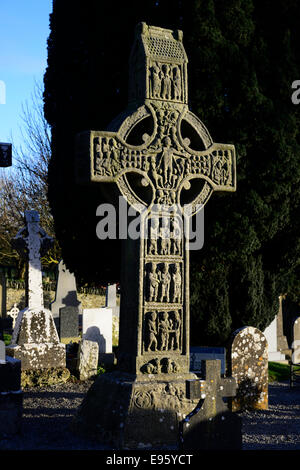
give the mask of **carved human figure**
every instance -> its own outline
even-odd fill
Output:
[[[160,228],[161,248],[160,254],[165,255],[169,254],[170,252],[170,222],[169,218],[165,216],[165,217],[162,218],[162,227]]]
[[[182,232],[181,227],[179,222],[177,218],[175,216],[172,221],[173,229],[172,233],[173,253],[173,254],[177,255],[176,254],[180,255],[181,254],[181,250]]]
[[[96,153],[95,166],[96,171],[101,175],[103,174],[103,161],[104,163],[102,148],[102,140],[99,136],[98,138],[95,146]]]
[[[148,336],[148,342],[147,351],[152,350],[156,351],[157,349],[157,328],[156,324],[157,314],[154,312],[150,312],[148,318],[147,322]]]
[[[212,175],[213,179],[217,184],[221,184],[222,174],[222,165],[220,160],[217,160],[214,165],[212,172]]]
[[[163,267],[161,272],[160,270],[160,283],[161,289],[160,298],[160,302],[163,302],[165,298],[167,303],[168,301],[169,303],[169,298],[170,286],[171,276],[168,269],[168,264],[164,262]]]
[[[164,185],[171,185],[172,183],[171,178],[173,174],[173,150],[171,147],[171,140],[168,136],[163,139],[163,146],[164,144],[161,160],[161,164],[163,171],[163,179]]]
[[[150,220],[150,233],[149,246],[148,253],[156,255],[158,253],[158,249],[157,245],[158,243],[159,229],[159,219],[156,217],[152,217]]]
[[[120,163],[119,152],[116,141],[113,139],[112,138],[110,142],[111,146],[111,170],[115,173],[117,173],[120,169]]]
[[[152,94],[153,98],[159,98],[161,93],[161,85],[160,70],[156,63],[152,67],[151,72],[152,72],[151,76]]]
[[[174,95],[174,99],[177,100],[181,100],[181,76],[179,68],[176,65],[173,70],[173,79]]]
[[[180,339],[181,323],[181,319],[180,315],[178,311],[175,311],[174,314],[173,328],[174,332],[174,350],[179,350],[180,348]]]
[[[172,84],[170,76],[170,69],[169,65],[165,64],[161,67],[163,68],[162,89],[161,96],[163,99],[168,99],[169,101],[172,97],[171,96],[171,86]]]
[[[164,350],[168,350],[169,342],[169,336],[170,326],[171,328],[170,322],[168,318],[168,313],[166,312],[162,312],[158,327],[159,338],[160,342],[159,349],[163,351]]]
[[[153,301],[155,302],[157,301],[158,293],[158,289],[160,281],[159,277],[156,271],[156,265],[155,263],[151,263],[151,269],[149,273],[149,301]]]
[[[175,263],[173,273],[172,272],[173,289],[173,294],[172,301],[175,302],[181,302],[181,292],[182,280],[180,272],[180,268],[179,270],[177,263],[176,265]]]

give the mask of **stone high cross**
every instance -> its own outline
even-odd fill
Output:
[[[187,76],[187,58],[182,41],[182,32],[153,27],[142,23],[137,26],[135,40],[130,57],[129,88],[129,105],[127,110],[121,114],[111,123],[106,131],[90,131],[79,134],[77,141],[77,183],[112,183],[116,193],[124,197],[129,205],[141,213],[141,236],[138,241],[128,237],[124,244],[121,277],[122,292],[120,314],[118,369],[142,380],[163,380],[170,381],[189,376],[189,256],[186,232],[189,218],[202,208],[214,191],[235,191],[236,186],[234,146],[214,143],[203,123],[188,109]],[[143,392],[139,392],[138,407],[142,408],[152,401]],[[182,209],[187,217],[182,218]]]
[[[161,358],[159,370],[166,373],[166,364],[171,354],[174,370],[189,371],[189,353],[188,334],[189,330],[188,255],[184,238],[171,237],[176,225],[180,227],[181,221],[176,215],[171,218],[169,230],[171,238],[163,237],[163,209],[169,210],[176,205],[177,209],[185,205],[185,214],[191,216],[207,202],[213,191],[235,191],[235,146],[214,143],[201,121],[188,109],[187,82],[187,58],[182,42],[182,33],[149,26],[143,23],[138,26],[130,62],[130,106],[128,112],[118,117],[111,125],[108,131],[90,131],[78,136],[78,176],[80,180],[101,183],[115,183],[130,205],[136,208],[142,207],[148,218],[150,230],[157,224],[160,235],[155,239],[141,239],[136,250],[138,262],[133,257],[125,262],[126,273],[122,281],[120,345],[122,368],[135,373],[145,372]],[[122,329],[124,313],[126,325],[137,325],[138,330],[128,339],[128,328]],[[204,150],[193,150],[193,143],[198,146],[201,140]],[[151,136],[144,132],[147,127],[152,121]],[[195,142],[182,135],[186,130]],[[131,143],[140,137],[140,143]],[[156,211],[156,207],[162,207],[162,212]]]
[[[25,218],[26,226],[19,231],[12,242],[13,246],[22,256],[26,257],[28,263],[27,284],[26,300],[30,309],[37,309],[42,308],[44,304],[43,297],[42,274],[41,261],[41,256],[49,250],[53,243],[53,239],[47,235],[45,231],[39,226],[39,214],[35,211],[25,211]]]

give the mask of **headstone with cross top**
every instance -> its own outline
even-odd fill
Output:
[[[26,300],[28,305],[25,309],[20,311],[16,320],[12,337],[11,343],[7,348],[7,354],[17,359],[20,359],[22,363],[22,370],[35,369],[65,368],[65,345],[59,343],[59,339],[52,315],[50,310],[44,308],[41,257],[49,250],[53,243],[53,239],[40,227],[39,220],[40,222],[38,211],[30,210],[32,211],[25,211],[25,226],[17,234],[12,241],[12,246],[18,251],[20,255],[26,258],[27,267],[26,280],[27,285],[26,290]]]
[[[26,279],[28,288],[26,290],[26,300],[29,308],[40,308],[44,305],[43,296],[42,274],[41,257],[44,254],[50,249],[53,243],[53,240],[39,224],[40,219],[37,211],[31,210],[32,211],[27,210],[25,213],[25,226],[17,234],[12,241],[13,247],[18,251],[20,255],[26,258],[27,266],[28,267]]]
[[[185,239],[180,214],[184,200],[184,213],[190,217],[207,202],[213,191],[235,191],[235,150],[233,145],[214,143],[204,125],[188,108],[187,83],[187,58],[182,41],[182,33],[150,26],[143,23],[138,25],[135,40],[131,54],[130,67],[129,111],[116,119],[106,131],[93,131],[80,134],[77,141],[78,155],[77,175],[81,181],[104,183],[114,183],[130,205],[142,211],[142,218],[148,221],[141,224],[142,228],[150,234],[148,238],[141,236],[138,244],[126,239],[125,251],[132,252],[134,244],[138,260],[125,255],[122,283],[121,317],[126,315],[126,324],[137,325],[138,333],[129,339],[127,328],[122,329],[122,318],[120,326],[120,366],[130,372],[141,373],[160,355],[176,354],[176,370],[189,372],[189,293],[188,246]],[[194,150],[191,141],[182,135],[183,127],[190,127],[202,142],[205,150]],[[143,121],[152,120],[152,133],[140,136],[142,143],[135,145],[131,144],[132,133],[143,132]],[[158,334],[159,324],[164,321],[175,324],[179,330],[169,335],[169,344],[164,333]],[[175,206],[168,228],[169,236],[164,236],[164,214],[170,214]],[[172,237],[177,226],[181,227],[181,237]],[[156,228],[157,237],[150,237]],[[170,344],[173,335],[173,350]],[[186,216],[184,222],[189,223]]]
[[[181,443],[183,448],[193,450],[209,450],[213,449],[240,450],[242,445],[241,419],[237,414],[230,411],[227,404],[224,400],[235,396],[237,388],[237,384],[234,378],[230,377],[221,377],[221,360],[204,360],[204,380],[198,379],[187,381],[187,396],[190,398],[198,398],[199,402],[195,408],[181,423]]]
[[[214,191],[236,191],[235,156],[234,145],[214,143],[203,123],[188,109],[187,58],[182,41],[182,32],[155,27],[140,23],[137,27],[129,65],[129,104],[127,110],[119,115],[104,131],[84,131],[77,136],[76,151],[76,168],[77,182],[82,184],[99,183],[102,188],[106,183],[127,200],[128,205],[140,212],[141,235],[139,239],[128,238],[124,240],[121,267],[121,291],[118,364],[118,370],[132,374],[140,380],[174,380],[178,377],[189,378],[189,260],[187,233],[190,218],[202,208]]]

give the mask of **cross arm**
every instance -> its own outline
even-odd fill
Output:
[[[109,183],[116,182],[120,175],[128,171],[137,170],[140,172],[147,172],[147,168],[142,158],[145,154],[146,148],[146,144],[138,146],[131,145],[127,143],[121,138],[117,132],[101,131],[89,131],[78,134],[77,138],[76,147],[76,178],[79,183],[100,182],[105,182]]]
[[[198,152],[190,151],[188,166],[185,176],[189,179],[199,177],[206,180],[210,185],[214,191],[226,191],[232,192],[236,191],[236,154],[234,145],[228,144],[213,143],[208,149]]]

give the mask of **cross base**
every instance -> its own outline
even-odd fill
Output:
[[[22,370],[37,369],[62,368],[66,368],[66,356],[65,345],[60,343],[54,323],[51,312],[43,307],[37,309],[27,308],[19,312],[12,338],[12,343],[6,349],[6,354],[17,359],[21,360],[21,366]]]
[[[75,419],[74,426],[76,432],[90,434],[101,442],[112,446],[118,449],[179,448],[179,431],[181,422],[196,406],[198,400],[188,399],[186,395],[186,381],[197,378],[194,373],[177,375],[162,374],[159,378],[150,377],[139,378],[135,376],[115,371],[101,376],[96,380],[88,392],[81,406]]]

